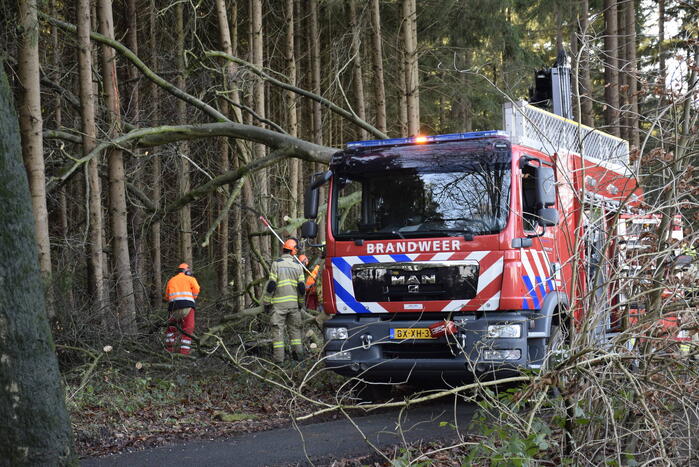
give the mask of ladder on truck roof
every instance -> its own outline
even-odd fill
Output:
[[[503,121],[504,129],[510,136],[512,143],[530,147],[547,154],[562,153],[572,153],[581,155],[586,159],[602,165],[608,165],[622,173],[627,172],[629,163],[629,145],[627,141],[533,106],[522,100],[503,104]]]

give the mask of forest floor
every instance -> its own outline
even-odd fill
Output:
[[[89,362],[64,372],[66,392],[73,428],[75,449],[80,458],[90,458],[200,440],[221,440],[237,435],[292,426],[291,415],[311,413],[319,407],[291,396],[289,391],[240,370],[219,358],[182,358],[178,355],[160,354],[150,350],[142,352],[122,349],[104,353],[92,370]],[[380,453],[367,448],[367,454],[333,461],[333,466],[391,465],[390,460],[410,457],[404,446],[382,448]],[[328,402],[334,400],[345,378],[323,371],[304,385],[304,395]],[[306,362],[284,364],[283,371],[297,386],[312,366],[314,359],[310,357]],[[249,366],[262,376],[281,381],[279,368],[272,371],[270,363],[259,360]],[[451,452],[430,456],[441,465],[460,465]],[[418,442],[420,451],[438,449],[444,441]],[[329,414],[311,419],[310,423],[342,418],[341,414]],[[67,355],[59,350],[64,364]],[[397,388],[393,395],[402,396]]]
[[[119,357],[104,357],[88,375],[89,368],[64,374],[68,404],[72,422],[77,454],[81,457],[91,457],[176,443],[198,439],[215,439],[229,437],[236,434],[267,430],[291,425],[290,414],[308,413],[318,408],[297,398],[292,399],[288,391],[241,371],[219,359],[209,358],[187,359],[165,354],[158,362],[154,354],[142,355],[130,351],[128,359],[133,365],[126,365],[123,351]],[[304,388],[304,394],[320,400],[330,400],[341,382],[338,376],[322,371]],[[297,384],[311,365],[311,360],[293,365],[288,362],[283,371]],[[262,375],[279,381],[283,380],[278,369],[273,372],[260,365],[255,368]],[[136,363],[143,366],[136,370]]]

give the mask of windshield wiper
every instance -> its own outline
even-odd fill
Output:
[[[471,241],[476,234],[472,231],[465,229],[444,229],[446,230],[441,230],[425,231],[421,232],[423,233],[427,232],[428,234],[450,236],[463,236],[466,241]]]

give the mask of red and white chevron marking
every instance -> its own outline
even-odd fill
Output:
[[[553,270],[551,263],[547,254],[543,251],[531,249],[523,249],[521,252],[521,258],[524,269],[532,284],[534,284],[535,288],[539,285],[537,282],[536,277],[540,278],[539,282],[544,281],[544,288],[547,289],[546,279],[551,278],[555,289],[559,289],[561,285],[560,273],[553,275],[556,277],[551,277]]]
[[[463,309],[477,300],[483,300],[483,302],[478,308],[478,310],[494,310],[499,307],[501,282],[503,271],[503,257],[501,252],[493,251],[479,251],[470,253],[463,259],[468,260],[472,260],[479,263],[479,275],[476,295],[473,299],[459,300],[454,300],[448,303],[441,311],[458,311]]]

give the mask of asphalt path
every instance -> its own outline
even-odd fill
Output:
[[[335,459],[349,458],[373,453],[372,445],[378,449],[422,440],[427,441],[457,439],[460,434],[465,434],[476,405],[459,402],[455,405],[454,400],[410,407],[401,414],[398,410],[353,417],[351,421],[341,416],[332,421],[306,424],[295,428],[284,428],[240,435],[224,440],[197,441],[134,452],[81,460],[81,466],[98,467],[127,466],[131,467],[176,465],[181,466],[241,466],[310,465],[329,465]]]

